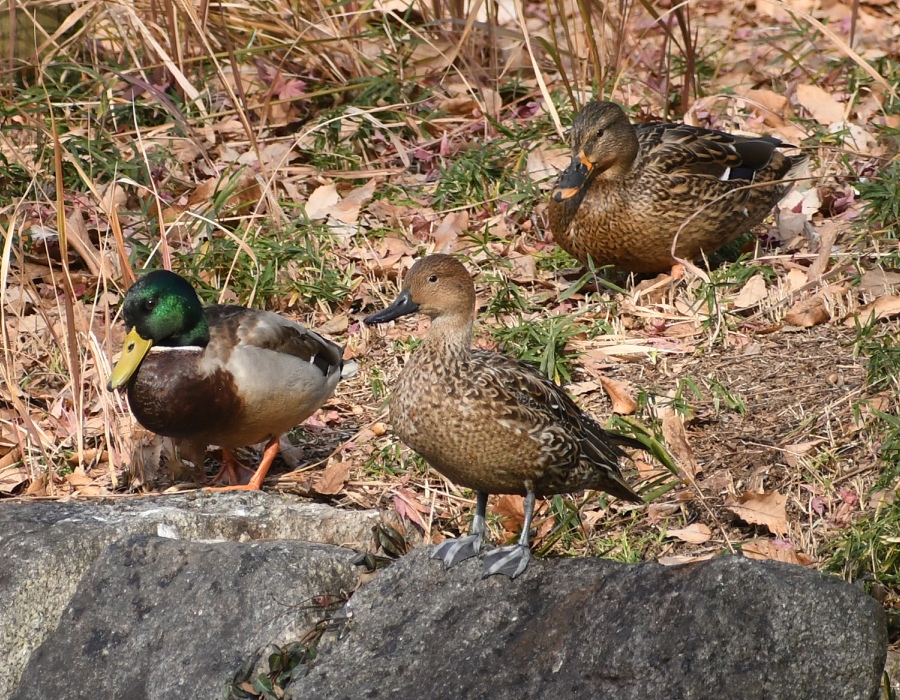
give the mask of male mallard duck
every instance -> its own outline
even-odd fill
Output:
[[[263,458],[248,484],[223,487],[227,489],[259,490],[278,451],[278,437],[307,418],[330,398],[342,374],[342,348],[279,314],[232,305],[202,306],[196,292],[183,277],[165,270],[152,271],[139,279],[126,293],[122,312],[128,332],[121,356],[110,377],[108,390],[127,386],[129,406],[140,424],[155,433],[185,441],[189,450],[201,456],[210,443],[223,447],[223,470],[233,474],[235,461],[232,449],[268,440]]]
[[[617,445],[643,446],[638,441],[603,430],[559,387],[530,366],[500,353],[471,349],[476,297],[473,283],[464,266],[450,255],[434,254],[415,263],[404,280],[402,292],[387,308],[364,319],[367,324],[383,323],[417,311],[431,317],[431,328],[400,374],[390,404],[390,420],[398,437],[449,479],[477,492],[477,505],[470,536],[438,544],[432,556],[449,567],[479,553],[485,533],[485,515],[488,493],[525,495],[525,521],[518,544],[493,550],[485,556],[485,575],[501,573],[513,578],[525,570],[529,559],[529,533],[536,497],[587,489],[600,489],[627,501],[644,502],[623,479],[618,463],[625,454]]]
[[[550,228],[558,244],[585,265],[590,257],[596,266],[610,265],[627,272],[657,273],[673,266],[672,245],[677,233],[676,257],[693,261],[703,253],[710,254],[761,222],[790,188],[792,173],[806,162],[806,156],[786,156],[777,149],[787,145],[772,137],[745,137],[674,123],[631,125],[624,111],[615,103],[598,101],[587,104],[576,116],[571,131],[573,158],[552,193],[549,204]]]

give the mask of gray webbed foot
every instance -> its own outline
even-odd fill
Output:
[[[468,536],[446,540],[435,547],[430,557],[443,562],[446,570],[465,560],[478,555],[481,550],[485,532],[485,515],[487,503],[487,493],[477,491],[476,510],[472,525],[471,532]]]
[[[503,574],[513,579],[523,573],[527,567],[530,559],[530,551],[527,545],[517,544],[492,550],[484,556],[484,569],[483,578],[496,574]]]
[[[448,539],[436,546],[431,554],[431,558],[439,560],[443,562],[445,568],[448,569],[465,560],[476,556],[480,552],[483,540],[483,535],[479,533],[455,539]]]

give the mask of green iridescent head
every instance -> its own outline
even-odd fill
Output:
[[[209,341],[209,329],[200,300],[192,286],[181,276],[165,270],[155,270],[141,277],[127,292],[123,306],[123,316],[128,332],[120,359],[110,377],[108,388],[112,390],[126,384],[137,369],[146,354],[153,345],[176,347],[181,346],[205,346]]]

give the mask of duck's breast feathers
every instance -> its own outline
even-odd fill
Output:
[[[223,366],[218,366],[209,371],[202,369],[204,349],[197,347],[166,347],[158,346],[150,350],[128,387],[129,403],[135,416],[144,427],[162,435],[175,438],[189,438],[208,433],[228,433],[243,413],[244,406],[233,375]]]
[[[300,367],[307,364],[311,377],[318,373],[322,381],[328,383],[335,377],[340,378],[342,362],[342,348],[303,326],[275,313],[228,305],[214,305],[205,309],[211,332],[209,354],[227,363],[229,355],[239,348],[245,349],[254,348],[271,352],[261,356],[268,358],[267,363],[275,363],[277,354],[283,356],[276,362],[290,366]]]
[[[754,181],[755,174],[771,166],[778,148],[788,146],[775,137],[749,137],[737,136],[719,131],[680,124],[646,124],[637,127],[638,138],[641,145],[641,165],[648,170],[664,173],[711,176],[723,180],[739,180]],[[786,159],[779,158],[778,168]],[[778,177],[787,172],[786,168],[776,176]]]

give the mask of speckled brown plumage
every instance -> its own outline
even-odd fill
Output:
[[[610,265],[627,272],[652,273],[666,270],[675,262],[671,253],[673,240],[677,237],[676,256],[689,260],[711,253],[761,222],[792,186],[786,180],[807,161],[805,156],[785,156],[778,148],[786,145],[777,139],[745,137],[679,124],[631,124],[621,107],[611,102],[592,102],[577,114],[571,133],[573,159],[551,195],[548,210],[551,230],[558,244],[585,265],[590,258],[596,266]]]
[[[586,489],[602,490],[628,501],[643,502],[623,479],[618,462],[626,456],[619,444],[641,447],[636,441],[604,430],[561,389],[530,366],[502,354],[471,349],[475,300],[474,286],[464,266],[450,255],[432,255],[416,263],[405,278],[401,295],[390,307],[367,318],[367,323],[377,323],[418,311],[432,318],[431,328],[402,371],[393,390],[390,406],[390,421],[397,436],[449,479],[484,494],[495,493],[522,494],[531,498]],[[489,570],[514,576],[521,571]],[[529,512],[523,537],[527,543]],[[458,558],[451,557],[444,562],[451,566]]]
[[[618,463],[625,455],[616,444],[618,438],[600,427],[561,390],[530,366],[498,353],[476,350],[465,353],[454,347],[461,339],[432,331],[408,362],[395,386],[390,407],[390,420],[396,435],[453,482],[479,491],[525,495],[530,483],[537,497],[588,489],[603,490],[625,500],[642,501],[622,479]]]

